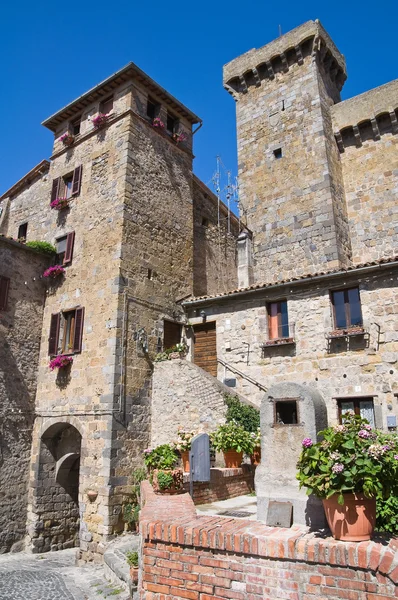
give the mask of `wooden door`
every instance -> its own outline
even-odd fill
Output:
[[[198,366],[205,370],[215,377],[217,377],[217,361],[216,338],[216,322],[210,322],[194,326],[194,363]]]

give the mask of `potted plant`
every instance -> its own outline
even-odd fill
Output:
[[[50,360],[49,367],[52,371],[56,369],[66,368],[67,367],[73,364],[73,357],[69,355],[58,355]]]
[[[60,265],[55,265],[50,267],[44,271],[43,276],[45,278],[53,278],[53,279],[65,274],[65,269]]]
[[[144,461],[150,473],[150,480],[156,493],[174,494],[182,492],[183,482],[183,473],[181,468],[175,468],[178,462],[178,455],[172,446],[168,444],[164,444],[152,449],[149,448],[144,451]]]
[[[111,115],[110,114],[98,113],[98,115],[92,119],[92,123],[95,128],[98,129],[105,125],[109,119]]]
[[[127,563],[129,564],[130,568],[130,576],[132,581],[135,586],[138,582],[139,566],[139,556],[137,551],[128,551],[126,554]]]
[[[183,132],[179,133],[174,132],[172,135],[172,139],[178,146],[178,143],[184,142],[187,138],[187,135],[184,133]]]
[[[187,347],[185,343],[181,342],[182,343],[177,343],[175,346],[165,351],[168,352],[168,359],[182,358],[186,355]]]
[[[66,146],[70,146],[73,144],[74,140],[74,136],[68,131],[64,133],[64,134],[60,136],[59,141],[60,141]]]
[[[301,487],[306,487],[308,495],[313,494],[322,499],[328,524],[335,538],[347,541],[360,541],[370,539],[374,528],[376,516],[376,495],[387,497],[398,490],[398,438],[392,434],[387,434],[373,429],[366,420],[350,412],[343,415],[343,424],[330,427],[319,433],[324,439],[316,444],[309,438],[305,438],[302,443],[303,447],[298,464],[297,478]]]
[[[213,448],[218,451],[222,451],[224,455],[225,465],[228,468],[239,468],[242,462],[243,454],[251,455],[254,447],[254,443],[250,433],[247,431],[240,425],[233,421],[232,421],[220,426],[210,437]]]
[[[153,119],[152,123],[153,127],[161,129],[164,129],[164,125],[165,126],[162,120],[158,117],[157,117]]]
[[[261,462],[261,431],[260,427],[259,427],[256,432],[251,432],[251,436],[254,444],[253,451],[251,457],[251,463],[256,466],[258,466]]]
[[[54,209],[59,211],[64,209],[67,208],[70,202],[70,199],[63,197],[59,197],[61,198],[55,198],[50,204],[50,208]]]
[[[180,453],[182,461],[183,471],[188,473],[190,469],[189,457],[189,453],[191,446],[192,438],[196,435],[196,431],[186,431],[180,428],[178,431],[178,435],[177,440],[173,443],[173,447]]]
[[[133,531],[137,531],[139,519],[140,506],[137,504],[129,503],[123,506],[123,519],[127,526],[127,530]]]

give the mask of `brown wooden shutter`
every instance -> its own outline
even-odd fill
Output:
[[[60,190],[61,178],[59,177],[55,179],[54,178],[52,185],[51,198],[51,202],[58,198],[60,194]]]
[[[61,314],[57,313],[51,315],[50,329],[49,340],[48,355],[52,356],[56,355],[58,351],[59,331],[60,327],[60,320]]]
[[[6,310],[7,307],[8,295],[10,279],[3,276],[0,276],[0,310]]]
[[[75,315],[75,328],[73,344],[73,352],[81,352],[82,346],[83,323],[84,319],[84,308],[77,308]]]
[[[67,234],[66,247],[63,262],[64,265],[71,263],[73,255],[74,240],[75,236],[75,232],[71,232]]]
[[[73,173],[72,188],[72,195],[74,196],[79,194],[80,193],[81,183],[82,171],[82,167],[81,165],[75,169]]]

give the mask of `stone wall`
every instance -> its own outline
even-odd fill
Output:
[[[10,284],[7,309],[0,312],[0,507],[0,552],[22,549],[26,531],[28,479],[37,379],[37,373],[45,291],[41,276],[49,261],[48,257],[28,249],[23,245],[0,237],[0,275],[10,279]]]
[[[231,211],[228,217],[227,207],[220,201],[220,219],[218,219],[218,199],[198,178],[194,177],[193,182],[193,286],[193,295],[198,296],[225,292],[232,289],[236,289],[238,285],[237,274],[237,238],[239,234],[239,221]]]
[[[217,333],[217,354],[219,358],[269,389],[274,384],[288,381],[311,386],[320,392],[326,403],[329,423],[336,423],[338,418],[337,399],[347,397],[373,397],[375,409],[376,425],[385,428],[387,415],[398,415],[398,407],[396,378],[398,342],[397,270],[386,265],[381,269],[377,266],[372,273],[368,270],[355,276],[355,271],[308,281],[307,285],[299,281],[273,286],[252,294],[219,298],[199,303],[184,303],[188,317],[193,324],[201,321],[192,310],[205,310],[208,321],[216,321]],[[329,290],[353,287],[359,286],[364,327],[368,335],[364,336],[328,341],[325,336],[334,328]],[[269,340],[268,329],[267,302],[282,300],[287,299],[289,322],[294,343],[281,346],[261,346]],[[231,377],[237,378],[237,392],[259,405],[264,393],[244,378],[231,372]],[[219,379],[225,377],[224,368],[219,366]]]
[[[193,489],[193,500],[195,505],[207,504],[245,495],[254,492],[254,476],[255,468],[250,465],[242,465],[242,468],[210,468],[210,482],[194,482]],[[190,484],[189,483],[189,473],[184,473],[184,490],[189,493]]]
[[[397,539],[357,543],[336,541],[329,537],[314,536],[299,528],[284,529],[268,527],[257,521],[218,517],[198,517],[189,496],[156,496],[146,481],[142,488],[145,504],[140,514],[141,549],[139,590],[141,600],[181,599],[200,600],[221,600],[227,598],[237,600],[301,600],[313,598],[331,598],[353,600],[392,600],[395,596],[398,577]]]

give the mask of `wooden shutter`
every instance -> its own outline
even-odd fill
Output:
[[[74,243],[75,232],[67,233],[66,248],[63,261],[64,266],[65,265],[71,263],[73,255],[73,251]]]
[[[52,356],[56,355],[58,351],[59,331],[60,327],[60,320],[61,314],[57,313],[51,315],[50,329],[49,340],[48,355]]]
[[[55,200],[58,197],[60,197],[60,192],[61,178],[59,177],[55,179],[54,178],[52,185],[51,198],[51,202]]]
[[[82,167],[81,165],[75,169],[73,173],[72,188],[72,196],[78,195],[80,193],[81,183],[82,171]]]
[[[7,307],[8,295],[10,279],[2,276],[0,276],[0,310],[6,310]]]
[[[84,308],[77,308],[75,315],[75,327],[73,345],[73,352],[81,352],[82,346],[83,323],[84,319]]]

